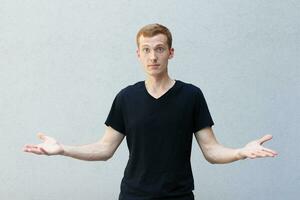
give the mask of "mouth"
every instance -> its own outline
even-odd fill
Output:
[[[148,65],[148,67],[157,67],[161,65],[158,64],[152,64]]]

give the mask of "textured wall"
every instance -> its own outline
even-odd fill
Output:
[[[175,58],[169,62],[169,70],[171,77],[195,84],[201,88],[205,96],[215,123],[214,130],[220,142],[231,147],[240,147],[249,141],[267,133],[273,134],[274,139],[265,145],[281,153],[274,159],[247,160],[225,165],[212,165],[205,161],[194,139],[193,146],[192,163],[194,171],[196,199],[225,200],[241,199],[254,200],[267,200],[298,199],[300,183],[299,167],[300,159],[298,144],[299,140],[300,60],[300,1],[263,1],[259,0],[243,1],[234,0],[226,1],[202,1],[188,0],[184,1],[158,0],[147,1],[129,0],[111,1],[47,0],[0,0],[0,132],[1,136],[0,145],[0,199],[22,200],[101,199],[111,200],[117,199],[120,183],[128,156],[125,140],[109,162],[87,162],[61,157],[41,157],[22,153],[22,148],[25,143],[36,143],[35,134],[40,130],[66,144],[85,144],[98,140],[104,132],[104,122],[116,93],[125,86],[144,79],[143,70],[136,58],[135,34],[142,25],[158,22],[169,27],[174,37]]]

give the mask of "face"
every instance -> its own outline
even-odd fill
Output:
[[[172,58],[174,54],[174,50],[173,48],[169,48],[167,42],[167,38],[164,34],[159,34],[152,37],[148,37],[140,36],[139,41],[139,46],[137,51],[137,55],[141,63],[144,67],[145,72],[150,76],[161,76],[167,74],[167,72],[168,60]]]

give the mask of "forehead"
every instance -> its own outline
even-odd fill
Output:
[[[145,37],[142,35],[140,36],[139,41],[139,46],[143,46],[147,45],[150,46],[165,45],[167,46],[168,45],[167,42],[167,38],[166,36],[162,34],[157,34],[159,35],[156,35],[152,37]]]

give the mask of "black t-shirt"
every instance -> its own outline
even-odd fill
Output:
[[[121,192],[118,200],[141,200],[160,199],[193,200],[194,181],[190,163],[191,149],[193,134],[199,130],[206,127],[211,127],[214,123],[212,119],[203,94],[199,88],[191,84],[176,80],[175,84],[164,94],[160,98],[156,99],[149,94],[145,86],[145,82],[141,81],[122,89],[115,98],[105,124],[126,135],[126,139],[129,152],[129,159],[124,174],[121,185]]]

